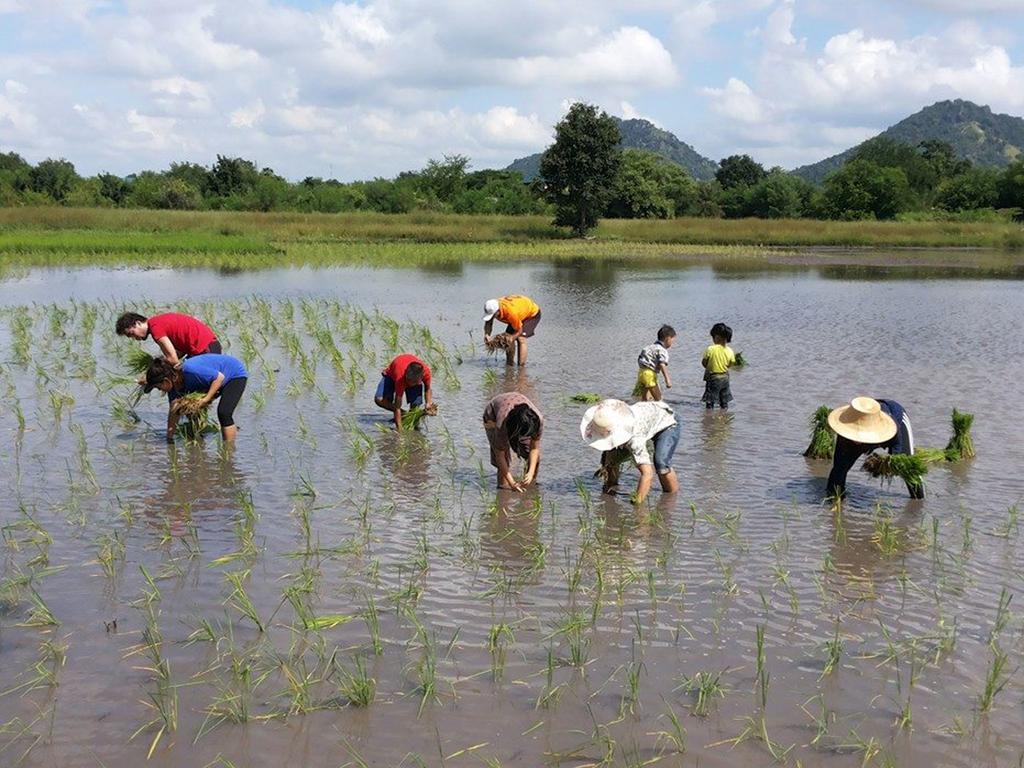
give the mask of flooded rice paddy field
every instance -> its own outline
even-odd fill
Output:
[[[152,270],[31,270],[0,281],[2,570],[0,582],[0,764],[30,766],[307,766],[793,765],[1016,766],[1024,749],[1021,538],[1017,519],[1024,445],[1017,407],[1024,355],[1019,274],[797,266],[766,271],[586,263],[391,270],[328,269],[230,273]],[[234,450],[222,450],[217,437],[168,446],[161,437],[166,405],[154,392],[130,414],[124,356],[133,343],[113,336],[113,319],[124,308],[189,310],[208,321],[252,374],[236,419],[242,430]],[[682,491],[634,510],[626,498],[604,498],[592,474],[599,456],[579,440],[577,391],[627,397],[633,385],[636,353],[663,321],[678,329],[669,394],[684,432],[675,460]],[[923,503],[853,470],[848,501],[840,511],[821,502],[828,465],[803,459],[812,410],[862,393],[897,399],[910,410],[920,445],[944,447],[953,406],[975,413],[975,460],[931,469]],[[547,417],[539,484],[524,495],[496,492],[480,418],[489,397],[514,388],[530,396]],[[370,402],[380,369],[399,351],[417,351],[433,365],[440,413],[422,434],[394,434]],[[512,371],[480,350],[483,300],[507,292],[527,292],[544,308],[527,369]],[[717,320],[729,322],[749,365],[733,375],[734,409],[727,414],[702,410],[700,355]]]

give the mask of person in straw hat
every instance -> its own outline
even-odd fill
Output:
[[[631,405],[616,399],[606,399],[586,411],[580,423],[581,434],[591,447],[602,452],[602,466],[598,473],[604,477],[603,493],[616,494],[620,465],[631,458],[640,471],[640,478],[632,499],[635,504],[641,504],[648,494],[656,473],[664,493],[675,493],[678,489],[678,481],[671,464],[680,436],[680,426],[671,407],[662,401],[641,402]],[[647,447],[648,441],[653,443],[653,458]]]
[[[828,423],[837,436],[832,468],[828,478],[826,494],[830,497],[840,498],[845,495],[846,476],[860,456],[884,447],[891,454],[914,455],[913,433],[909,415],[899,403],[891,400],[878,400],[862,396],[854,398],[849,404],[835,409],[829,414]],[[910,497],[917,499],[924,499],[924,485],[923,480],[917,485],[907,484]]]

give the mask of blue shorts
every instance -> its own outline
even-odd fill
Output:
[[[382,376],[375,393],[375,398],[393,402],[395,397],[395,384],[394,380],[386,376]],[[425,386],[421,381],[421,384],[410,388],[406,388],[405,393],[406,402],[411,406],[418,406],[423,404],[425,393]]]
[[[658,475],[665,475],[672,471],[672,460],[680,438],[681,427],[678,421],[673,425],[664,429],[655,435],[653,439],[654,449],[654,461],[655,469]]]

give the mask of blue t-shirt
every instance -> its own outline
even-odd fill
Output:
[[[171,391],[170,396],[172,400],[182,394],[194,392],[207,392],[210,386],[220,373],[224,374],[224,381],[221,386],[234,379],[247,378],[247,370],[241,361],[229,355],[210,353],[184,359],[181,368],[184,381],[184,387],[182,392]]]

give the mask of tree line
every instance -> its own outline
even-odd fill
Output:
[[[199,210],[288,211],[334,213],[363,210],[392,214],[423,210],[469,214],[554,214],[556,224],[583,235],[602,218],[664,218],[681,217],[867,219],[926,218],[1000,218],[1024,208],[1024,158],[1001,170],[977,167],[957,157],[950,144],[930,140],[913,147],[880,137],[865,143],[818,187],[779,168],[767,169],[745,154],[721,159],[714,181],[696,182],[685,169],[651,152],[623,148],[616,121],[592,105],[576,103],[556,126],[554,144],[543,154],[539,179],[527,184],[519,173],[499,170],[471,171],[466,156],[452,154],[394,178],[346,183],[309,176],[296,184],[249,160],[218,155],[211,167],[189,162],[174,163],[164,172],[145,171],[125,177],[109,173],[88,177],[79,175],[71,161],[48,158],[33,166],[14,152],[0,153],[0,206],[51,205]]]

